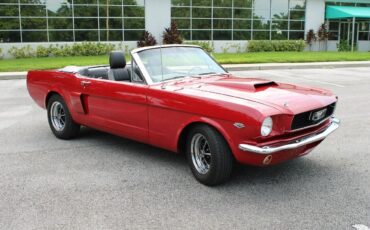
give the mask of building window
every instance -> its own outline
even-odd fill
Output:
[[[350,38],[352,27],[352,19],[338,19],[334,20],[328,20],[329,30],[329,40],[341,40],[348,41],[352,38]],[[357,18],[355,26],[355,39],[359,41],[370,41],[370,23],[369,19],[365,19]],[[344,2],[332,0],[326,2],[326,6],[344,6],[365,7],[370,7],[370,3],[356,2]]]
[[[176,22],[184,38],[190,40],[245,40],[256,39],[271,40],[278,39],[304,39],[306,0],[172,0],[171,15],[171,19]]]
[[[144,0],[43,0],[2,0],[0,3],[0,43],[5,42],[35,42],[78,41],[135,41],[139,39],[145,29],[145,11]]]

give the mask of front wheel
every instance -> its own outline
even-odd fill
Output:
[[[48,119],[49,125],[52,131],[55,136],[61,139],[70,139],[75,137],[79,134],[80,126],[74,122],[71,116],[66,104],[60,95],[55,94],[50,97],[48,101],[47,109],[48,115]]]
[[[220,184],[228,180],[232,172],[234,161],[232,154],[228,145],[224,138],[218,131],[211,127],[206,125],[200,125],[193,128],[189,133],[187,140],[187,149],[186,153],[189,164],[193,174],[198,181],[208,186],[212,186]]]

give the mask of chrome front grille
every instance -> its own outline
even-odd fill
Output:
[[[329,117],[333,115],[335,109],[336,103],[333,103],[328,106],[313,110],[298,114],[294,116],[291,127],[291,130],[295,130],[304,128],[312,126],[320,123],[325,120]],[[320,118],[314,116],[318,111],[323,111],[323,113],[322,117],[318,117]]]

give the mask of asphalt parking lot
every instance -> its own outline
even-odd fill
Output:
[[[211,188],[199,184],[192,176],[184,157],[153,147],[85,128],[78,139],[67,141],[57,140],[49,130],[45,111],[38,107],[28,96],[24,80],[0,80],[0,229],[351,229],[354,224],[370,225],[370,68],[346,68],[339,69],[275,70],[235,72],[239,76],[262,77],[278,81],[329,88],[340,97],[336,115],[342,122],[341,127],[309,155],[296,160],[268,168],[258,168],[246,166],[238,166],[231,181],[227,185]]]

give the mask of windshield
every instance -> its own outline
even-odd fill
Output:
[[[196,76],[210,74],[226,74],[225,70],[218,65],[210,56],[201,49],[196,47],[163,47],[159,48],[145,50],[138,53],[140,59],[152,80],[155,82],[159,82],[179,78]]]

